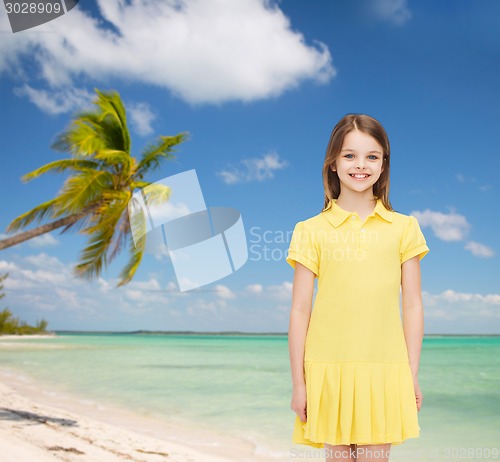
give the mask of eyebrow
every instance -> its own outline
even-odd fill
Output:
[[[341,152],[345,151],[349,151],[356,152],[354,149],[346,148],[344,149],[342,149]],[[374,151],[369,151],[369,153],[376,153],[381,154],[381,152],[377,150],[372,150]]]

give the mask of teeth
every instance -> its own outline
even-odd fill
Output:
[[[350,176],[352,176],[356,178],[365,178],[369,176],[366,174],[353,174]]]

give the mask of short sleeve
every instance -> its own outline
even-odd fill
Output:
[[[310,231],[303,222],[298,222],[295,226],[290,243],[286,260],[295,270],[295,263],[299,262],[317,275],[318,275],[319,265],[319,260],[317,247],[315,244],[314,233]]]
[[[408,222],[403,232],[400,249],[401,260],[401,264],[407,260],[418,255],[420,261],[429,251],[425,238],[421,230],[417,220],[414,216],[410,215],[408,217]]]

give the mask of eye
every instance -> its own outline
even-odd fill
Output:
[[[353,154],[347,154],[343,157],[348,158],[352,158],[353,156]]]
[[[378,156],[374,155],[370,155],[369,158],[371,160],[377,160],[378,158]]]

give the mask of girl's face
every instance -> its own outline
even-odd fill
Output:
[[[373,186],[379,178],[383,170],[383,148],[374,138],[367,134],[357,130],[353,130],[345,136],[343,145],[340,153],[331,168],[335,171],[336,169],[340,182],[341,190],[349,189],[356,192],[363,192],[369,189],[373,192]]]

